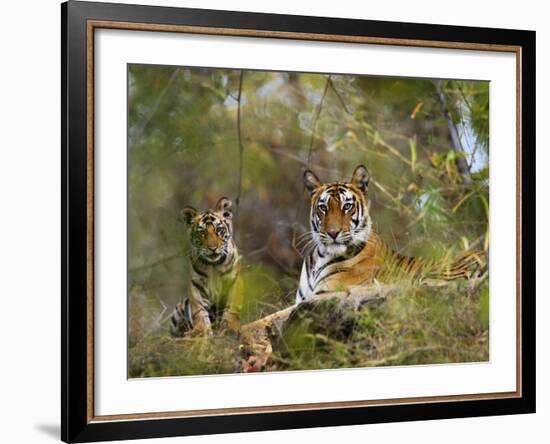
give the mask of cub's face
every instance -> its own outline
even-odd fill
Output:
[[[197,256],[203,260],[210,263],[217,262],[229,253],[231,242],[233,229],[232,224],[232,202],[226,198],[221,198],[218,202],[215,210],[208,210],[204,212],[199,212],[195,209],[191,207],[185,207],[182,211],[182,217],[187,226],[193,252]]]
[[[308,169],[304,174],[304,180],[306,187],[311,193],[310,225],[314,242],[326,252],[333,255],[344,254],[349,246],[360,244],[367,241],[371,231],[371,220],[369,215],[366,195],[368,186],[369,176],[366,168],[361,165],[356,168],[350,181],[322,184],[315,174]]]

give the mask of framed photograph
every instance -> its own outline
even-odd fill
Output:
[[[62,5],[62,440],[79,442],[527,413],[535,412],[535,32],[524,31],[69,1]]]

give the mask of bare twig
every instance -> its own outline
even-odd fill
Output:
[[[273,144],[269,144],[264,147],[269,151],[270,151],[278,155],[286,157],[296,162],[300,163],[303,167],[307,167],[306,163],[303,159],[296,155],[279,148],[275,147]]]
[[[464,91],[463,85],[462,82],[456,81],[455,83],[457,87],[461,94],[462,98],[464,102],[468,108],[469,112],[472,113],[472,106],[469,101]]]
[[[135,135],[134,139],[138,141],[141,137],[146,127],[149,123],[160,105],[175,79],[180,72],[180,68],[176,68],[171,75],[167,83],[161,93],[157,97],[157,99],[147,116],[138,128]]]
[[[377,181],[373,181],[374,185],[381,191],[390,198],[393,203],[398,207],[402,208],[407,214],[412,215],[414,215],[413,214],[410,208],[405,205],[400,199],[394,196],[382,185]]]
[[[459,171],[462,176],[465,183],[467,184],[471,183],[470,171],[466,160],[463,156],[464,150],[455,124],[454,123],[442,86],[442,82],[439,80],[435,83],[441,109],[447,120],[448,128],[451,140],[454,150],[460,153],[456,160],[456,164]]]
[[[318,122],[326,95],[331,81],[331,75],[329,75],[326,81],[322,96],[318,105],[314,119],[312,123],[310,140],[309,145],[307,159],[306,164],[306,168],[310,167],[311,158],[316,131],[317,122]],[[298,220],[298,216],[302,208],[303,204],[302,198],[296,208],[294,220]],[[294,226],[292,236],[292,245],[295,246],[296,236],[296,226]],[[302,189],[305,190],[305,184]]]
[[[329,81],[329,85],[339,101],[344,111],[349,115],[351,115],[351,112],[347,106],[345,102],[336,88],[331,78]]]
[[[128,272],[135,272],[165,264],[176,259],[184,257],[185,255],[181,253],[177,253],[166,257],[161,258],[155,261],[142,265],[134,267],[128,268]]]
[[[311,158],[314,140],[316,133],[316,128],[322,109],[325,98],[331,81],[331,74],[327,78],[323,93],[317,108],[316,114],[313,122],[312,123],[311,134],[309,146],[307,160],[307,164],[309,168]]]
[[[237,195],[235,199],[235,203],[238,211],[242,190],[243,163],[243,152],[244,150],[242,141],[241,126],[241,107],[242,91],[244,72],[245,71],[241,70],[239,78],[239,87],[237,99],[238,106],[237,109],[237,134],[238,138],[239,160],[239,171],[238,188]]]

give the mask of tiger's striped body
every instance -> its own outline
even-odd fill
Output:
[[[210,335],[213,327],[219,327],[223,330],[238,331],[242,303],[242,289],[239,275],[240,257],[233,238],[231,201],[223,197],[218,203],[215,211],[209,210],[201,214],[191,207],[186,207],[182,212],[184,220],[188,228],[191,244],[191,272],[187,293],[183,301],[177,305],[171,319],[171,332],[172,336],[199,335]]]
[[[342,291],[355,287],[367,285],[375,280],[383,281],[387,279],[405,278],[412,279],[434,278],[439,279],[454,279],[468,276],[479,263],[478,254],[470,254],[453,261],[427,261],[426,259],[403,256],[394,252],[384,243],[373,229],[368,209],[367,192],[369,177],[365,166],[358,166],[350,182],[339,182],[322,184],[312,171],[306,171],[304,177],[306,186],[311,192],[310,222],[313,247],[305,257],[302,268],[299,287],[296,294],[296,303],[308,301],[313,296],[329,292]]]

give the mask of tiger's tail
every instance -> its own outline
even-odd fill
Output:
[[[426,278],[438,280],[443,280],[470,279],[474,277],[479,276],[487,269],[487,253],[482,250],[475,250],[463,253],[459,256],[454,258],[445,258],[438,260],[427,274]]]
[[[440,259],[435,259],[431,260],[423,257],[409,256],[402,255],[394,252],[390,253],[391,258],[379,272],[377,278],[383,281],[385,277],[389,280],[394,280],[398,278],[422,282],[431,281],[449,281],[463,278],[468,279],[483,274],[487,265],[486,256],[486,252],[479,250],[464,252],[457,257],[450,254]]]

